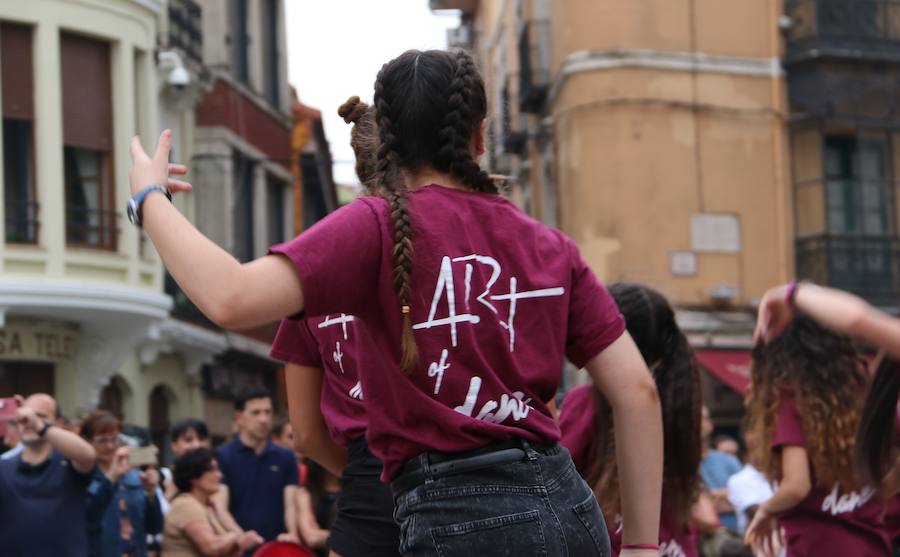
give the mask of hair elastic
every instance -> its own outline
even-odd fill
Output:
[[[652,550],[659,551],[659,544],[623,544],[621,547],[622,550]]]
[[[785,301],[789,307],[794,308],[796,295],[799,284],[795,278],[788,285],[787,290],[785,296]]]
[[[401,308],[401,313],[404,314],[409,314],[410,312],[410,306],[406,305],[403,305]]]

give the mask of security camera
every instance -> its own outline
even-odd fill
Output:
[[[157,54],[157,59],[160,70],[169,72],[166,78],[167,84],[180,90],[185,88],[191,81],[191,75],[185,67],[180,55],[175,51],[162,51]]]
[[[188,71],[182,67],[174,67],[168,75],[167,82],[170,85],[180,89],[185,87],[190,84],[191,77]]]

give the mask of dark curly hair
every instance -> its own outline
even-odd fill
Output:
[[[609,289],[625,318],[628,330],[655,379],[662,408],[664,443],[663,496],[667,507],[673,514],[681,528],[688,525],[693,504],[699,492],[699,467],[701,456],[701,416],[702,402],[699,370],[687,338],[676,323],[674,311],[664,297],[653,289],[636,284],[618,283],[612,285]],[[603,510],[613,516],[621,514],[620,490],[618,478],[613,417],[611,406],[604,396],[595,389],[598,410],[595,421],[595,436],[591,451],[593,458],[589,465],[586,479],[593,488]]]
[[[192,482],[198,479],[212,469],[212,465],[216,460],[215,452],[211,448],[202,447],[187,451],[175,461],[172,470],[173,478],[173,482],[179,493],[186,493],[191,491],[193,486]]]
[[[374,87],[374,100],[379,140],[375,166],[376,188],[388,201],[394,232],[394,261],[393,284],[403,316],[401,347],[401,367],[409,374],[418,363],[418,353],[410,318],[411,289],[410,278],[413,263],[412,226],[403,186],[398,178],[399,170],[416,171],[425,167],[448,174],[475,192],[495,193],[499,190],[491,177],[478,165],[471,153],[470,144],[486,115],[487,105],[484,83],[471,56],[464,51],[410,50],[385,64],[379,72]]]
[[[782,396],[792,396],[796,403],[806,440],[806,446],[817,485],[829,487],[837,483],[844,489],[854,489],[858,487],[853,465],[855,434],[859,420],[861,397],[866,384],[865,364],[849,338],[832,332],[805,316],[798,316],[786,330],[774,341],[754,347],[751,376],[752,389],[746,403],[749,427],[758,442],[754,448],[754,461],[771,480],[780,480],[782,474],[780,457],[770,448]]]

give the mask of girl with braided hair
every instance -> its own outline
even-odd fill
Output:
[[[171,139],[166,131],[152,160],[134,141],[132,179],[136,221],[142,222],[174,278],[203,312],[225,328],[243,328],[304,312],[304,318],[351,316],[363,324],[371,340],[367,364],[358,368],[367,419],[366,437],[370,451],[384,463],[382,481],[391,482],[401,534],[400,551],[403,555],[511,554],[534,555],[607,555],[609,542],[600,509],[592,492],[578,475],[566,450],[558,445],[559,429],[547,405],[559,385],[564,358],[586,369],[612,406],[617,432],[623,524],[623,556],[656,555],[660,509],[662,435],[657,389],[611,296],[595,277],[569,238],[529,218],[504,198],[475,160],[483,154],[486,99],[483,82],[471,58],[463,52],[409,51],[384,65],[375,83],[376,122],[380,138],[376,166],[378,196],[364,197],[337,211],[290,242],[271,248],[269,255],[243,265],[199,234],[158,191],[167,185],[180,191],[190,186],[168,178],[166,160]]]
[[[655,379],[662,406],[664,450],[663,475],[663,498],[659,538],[661,555],[669,557],[697,557],[697,540],[691,522],[692,509],[700,491],[698,471],[701,457],[701,391],[699,371],[687,339],[675,321],[675,313],[665,298],[653,289],[636,284],[618,283],[610,286],[610,292],[624,315],[628,330]],[[569,390],[563,403],[560,414],[561,444],[568,448],[578,471],[593,489],[604,512],[610,529],[614,554],[618,553],[621,543],[621,532],[618,527],[621,517],[620,491],[613,415],[610,404],[604,395],[590,384]]]
[[[362,365],[377,365],[377,347],[372,345],[366,327],[355,316],[339,315],[282,321],[271,349],[271,357],[286,362],[285,375],[289,407],[298,450],[341,478],[342,489],[337,501],[337,515],[329,531],[316,524],[309,524],[312,516],[298,529],[305,543],[314,548],[329,547],[335,557],[382,557],[398,555],[399,530],[393,519],[393,498],[389,487],[381,482],[382,464],[368,449],[365,438],[367,419],[358,369]],[[375,156],[379,142],[374,109],[354,95],[338,109],[338,114],[349,124],[353,124],[350,141],[356,157],[356,174],[368,194],[375,192]],[[309,497],[301,491],[298,495]]]
[[[896,498],[885,505],[876,496],[873,488],[859,481],[853,467],[854,439],[860,415],[860,405],[866,384],[865,364],[848,337],[831,332],[807,317],[801,316],[793,320],[778,337],[753,349],[752,390],[747,405],[749,428],[756,442],[754,460],[770,480],[778,484],[773,496],[758,508],[746,533],[746,540],[764,551],[774,535],[782,527],[788,556],[843,555],[866,557],[890,555],[894,530],[884,519],[897,516]]]

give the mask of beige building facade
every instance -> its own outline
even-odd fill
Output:
[[[706,398],[724,425],[737,426],[741,394],[746,387],[755,305],[767,287],[796,277],[852,291],[893,312],[900,308],[900,206],[896,203],[900,147],[900,6],[893,0],[838,2],[827,0],[483,0],[432,0],[432,8],[461,10],[462,26],[451,33],[451,42],[476,52],[485,76],[491,108],[489,166],[513,177],[513,197],[526,211],[572,236],[598,275],[606,282],[629,281],[646,284],[665,294],[676,305],[680,324],[688,332],[706,376]]]
[[[58,398],[65,416],[76,417],[101,405],[115,411],[129,424],[144,427],[202,413],[203,403],[198,370],[217,341],[199,328],[180,325],[168,318],[173,300],[163,292],[164,269],[153,248],[125,218],[124,205],[130,196],[128,173],[130,137],[138,133],[149,148],[159,132],[160,107],[158,97],[167,85],[154,60],[159,20],[165,15],[164,4],[153,0],[112,2],[103,0],[31,0],[27,2],[0,1],[0,102],[3,108],[2,158],[0,257],[0,396],[47,390]]]

